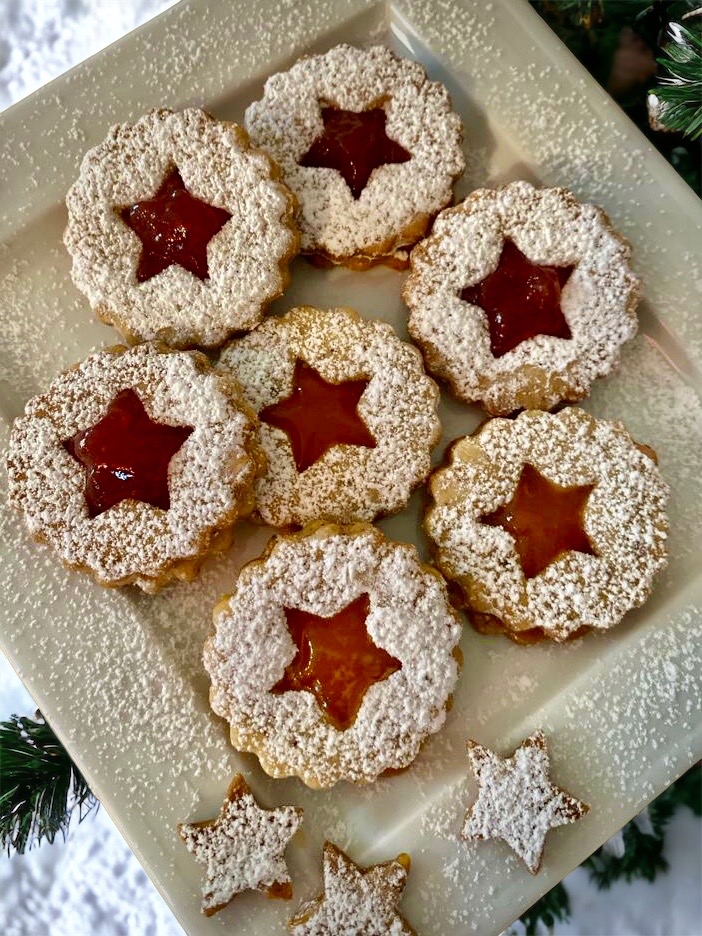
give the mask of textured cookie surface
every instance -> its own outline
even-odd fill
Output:
[[[444,211],[436,220],[430,237],[415,248],[410,258],[411,271],[402,293],[410,310],[409,331],[421,348],[430,371],[446,380],[457,397],[467,402],[481,401],[490,414],[507,414],[518,409],[549,409],[562,400],[575,401],[585,397],[593,380],[607,374],[618,363],[621,345],[634,336],[638,325],[635,310],[640,294],[639,281],[630,268],[630,245],[614,231],[605,213],[595,206],[579,203],[567,190],[555,188],[538,189],[520,180],[496,190],[476,190],[457,207]],[[572,335],[568,338],[538,333],[500,356],[493,355],[486,313],[481,307],[460,297],[464,290],[485,280],[498,267],[505,243],[509,241],[533,264],[573,269],[560,294],[560,308]]]
[[[104,142],[86,153],[78,179],[67,195],[68,225],[63,239],[73,259],[72,274],[75,284],[85,293],[99,316],[119,329],[130,342],[157,339],[175,347],[216,346],[232,334],[255,327],[269,303],[283,292],[288,280],[287,264],[298,248],[298,236],[293,221],[293,199],[286,187],[277,180],[279,173],[267,155],[251,147],[246,132],[235,124],[217,121],[199,109],[176,112],[158,108],[133,123],[113,126]],[[126,207],[152,199],[172,169],[177,169],[189,194],[232,215],[206,246],[209,275],[204,280],[176,263],[141,283],[136,279],[142,251],[141,240],[119,214]]]
[[[420,64],[394,56],[386,47],[377,46],[364,50],[341,44],[324,54],[301,59],[291,69],[267,79],[263,98],[248,107],[245,122],[254,143],[266,149],[282,167],[285,181],[298,199],[303,252],[318,254],[333,262],[394,255],[399,264],[406,261],[406,248],[424,234],[432,217],[452,200],[452,184],[464,169],[461,121],[453,111],[446,89],[439,82],[430,82]],[[355,198],[341,174],[334,169],[303,166],[299,163],[324,130],[322,109],[328,106],[357,113],[381,106],[386,114],[386,134],[411,154],[409,161],[376,167],[359,198]]]

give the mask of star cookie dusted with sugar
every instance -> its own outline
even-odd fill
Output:
[[[288,924],[292,933],[302,936],[399,936],[415,932],[396,909],[406,883],[410,865],[410,855],[400,854],[396,859],[362,869],[330,841],[324,844],[324,894],[303,904]]]
[[[222,909],[240,892],[249,889],[259,890],[271,898],[291,899],[292,895],[291,880],[284,857],[285,847],[302,823],[303,810],[289,805],[269,810],[259,807],[243,777],[236,774],[230,784],[225,801],[217,818],[199,822],[178,824],[178,833],[197,861],[206,866],[207,874],[203,889],[202,912],[209,917]]]
[[[504,758],[474,741],[468,741],[468,750],[471,766],[479,784],[478,800],[467,811],[461,837],[465,840],[503,839],[525,863],[533,875],[540,869],[546,836],[550,829],[577,821],[589,810],[588,806],[552,784],[550,778],[550,763],[546,739],[542,731],[537,730],[519,746],[511,757]]]

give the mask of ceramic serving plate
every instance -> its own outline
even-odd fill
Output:
[[[321,889],[321,843],[328,837],[363,864],[410,852],[413,866],[401,910],[420,934],[498,933],[701,756],[702,592],[699,564],[702,523],[701,301],[702,276],[697,266],[702,210],[699,201],[524,2],[320,0],[261,0],[253,6],[208,0],[187,0],[12,108],[0,118],[0,445],[28,397],[44,388],[57,372],[118,337],[94,320],[85,300],[73,287],[61,238],[66,218],[64,199],[85,150],[102,139],[111,124],[135,118],[152,106],[200,105],[219,117],[239,120],[267,77],[309,51],[323,51],[339,41],[386,43],[445,82],[464,121],[468,168],[457,193],[518,178],[568,186],[579,196],[602,205],[633,244],[645,291],[639,337],[625,349],[620,370],[597,384],[586,406],[597,415],[623,420],[636,438],[655,447],[672,489],[670,563],[648,604],[612,632],[560,646],[519,647],[503,638],[481,637],[466,626],[462,642],[465,663],[445,728],[427,744],[410,770],[367,787],[309,791],[297,780],[271,781],[251,756],[239,756],[229,748],[225,726],[210,713],[200,654],[214,602],[230,588],[240,564],[260,552],[270,531],[245,525],[231,554],[207,566],[199,580],[150,598],[131,589],[109,592],[61,569],[42,548],[28,543],[17,515],[0,506],[0,611],[4,651],[188,933],[278,933],[299,902]],[[214,816],[233,772],[241,769],[264,805],[292,803],[305,807],[304,829],[288,850],[296,894],[290,905],[248,892],[210,920],[199,912],[200,869],[175,835],[177,822]],[[585,820],[549,835],[542,872],[533,878],[503,843],[458,844],[456,836],[466,804],[475,793],[464,749],[468,736],[506,753],[537,726],[550,736],[554,779],[592,807]],[[406,338],[400,272],[318,271],[299,261],[277,312],[299,303],[353,305],[364,315],[385,318]],[[444,398],[438,462],[448,440],[475,429],[483,413]],[[391,537],[425,546],[418,526],[420,495],[403,513],[380,524]]]

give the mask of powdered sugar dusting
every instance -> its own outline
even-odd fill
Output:
[[[436,545],[438,564],[447,576],[459,582],[472,609],[502,618],[510,630],[541,628],[549,636],[560,641],[581,627],[610,628],[629,610],[646,600],[655,573],[665,565],[667,526],[665,508],[669,490],[652,459],[640,451],[622,425],[597,420],[574,406],[555,415],[534,411],[524,413],[515,420],[492,419],[472,438],[464,439],[453,448],[450,465],[432,475],[431,492],[437,504],[427,512],[426,530]],[[501,528],[483,524],[480,519],[511,499],[523,467],[528,462],[553,483],[567,487],[595,484],[584,511],[583,527],[593,547],[594,556],[572,551],[562,554],[536,576],[525,579],[512,536]]]
[[[414,759],[424,738],[438,730],[444,722],[446,702],[458,675],[452,652],[460,636],[460,625],[451,609],[443,580],[418,560],[415,548],[388,542],[379,531],[366,525],[344,528],[320,525],[300,534],[278,537],[267,555],[243,568],[233,594],[215,610],[215,632],[205,646],[204,661],[212,681],[210,701],[215,712],[230,721],[233,745],[240,750],[254,751],[268,773],[276,777],[296,775],[313,787],[329,787],[341,779],[370,782],[386,769],[404,767]],[[367,689],[353,725],[341,732],[330,724],[310,693],[301,691],[271,692],[296,654],[286,623],[284,608],[297,608],[325,618],[338,612],[366,592],[371,606],[365,625],[372,641],[402,663],[401,669]]]
[[[251,328],[259,322],[268,303],[281,294],[287,282],[287,262],[297,250],[298,238],[292,224],[293,201],[287,189],[275,180],[279,173],[265,154],[250,147],[246,133],[239,126],[214,120],[201,110],[188,109],[178,113],[159,108],[132,123],[113,126],[104,142],[85,154],[79,177],[67,196],[69,218],[64,240],[73,258],[72,277],[102,318],[115,325],[131,340],[159,339],[178,347],[219,345],[234,332]],[[203,281],[177,264],[141,283],[135,279],[142,247],[139,237],[122,221],[116,209],[152,198],[174,165],[179,171],[187,190],[197,198],[228,211],[232,217],[207,244],[208,278]]]
[[[305,57],[287,71],[268,78],[262,100],[248,106],[245,122],[255,144],[267,149],[283,169],[285,181],[298,198],[303,251],[320,252],[333,259],[391,253],[418,240],[433,215],[451,201],[453,180],[463,172],[461,121],[452,109],[445,87],[429,80],[419,63],[397,57],[381,45],[364,50],[341,44],[320,56]],[[407,163],[384,165],[376,168],[357,201],[343,178],[336,170],[299,166],[299,161],[323,130],[321,107],[327,105],[358,112],[381,104],[387,112],[386,133],[412,155]]]
[[[608,373],[617,362],[621,344],[634,336],[638,324],[634,312],[639,296],[639,283],[629,267],[630,246],[613,231],[605,213],[591,205],[581,205],[565,189],[537,189],[526,182],[514,182],[498,190],[479,189],[456,208],[446,210],[436,219],[431,236],[411,253],[411,273],[402,293],[410,309],[409,331],[424,351],[429,369],[447,379],[456,395],[467,402],[481,400],[489,413],[508,413],[519,408],[549,409],[561,400],[577,400],[585,396],[593,380]],[[462,289],[483,281],[497,266],[505,240],[511,240],[532,263],[548,266],[576,266],[561,293],[560,305],[573,337],[566,339],[541,334],[526,340],[498,358],[492,355],[485,311],[459,297]]]
[[[15,422],[8,455],[10,501],[22,509],[31,535],[50,544],[67,566],[89,570],[101,584],[111,585],[135,582],[149,591],[176,573],[178,564],[205,555],[216,535],[252,508],[252,484],[259,467],[254,422],[235,385],[212,371],[205,356],[192,352],[168,353],[162,347],[146,344],[130,349],[118,348],[96,354],[56,378],[47,392],[28,401],[24,417]],[[98,423],[120,391],[135,388],[150,417],[160,423],[193,427],[193,432],[172,458],[169,467],[170,508],[165,511],[141,501],[126,500],[91,519],[85,498],[85,471],[62,442]]]
[[[325,381],[337,383],[364,378],[370,381],[358,404],[358,413],[377,442],[376,447],[334,446],[302,473],[298,473],[288,435],[283,430],[263,423],[258,433],[269,467],[256,486],[256,511],[263,521],[279,527],[323,518],[337,522],[369,521],[378,515],[391,513],[404,506],[412,491],[429,474],[431,450],[441,434],[437,412],[439,388],[425,375],[420,356],[411,345],[399,341],[389,324],[362,319],[350,309],[319,310],[300,306],[279,319],[268,319],[255,332],[225,347],[219,359],[219,369],[239,380],[247,400],[256,413],[292,394],[295,363],[299,359],[316,369]]]

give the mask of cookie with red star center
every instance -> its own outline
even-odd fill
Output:
[[[297,252],[300,240],[293,220],[294,198],[279,180],[280,171],[267,154],[252,147],[245,131],[236,124],[219,121],[193,107],[180,112],[156,108],[132,124],[113,126],[105,140],[86,154],[77,180],[67,195],[68,223],[63,239],[73,259],[72,278],[101,319],[115,326],[129,341],[160,340],[172,347],[212,347],[222,344],[230,335],[256,327],[268,306],[288,286],[288,262]]]
[[[618,364],[621,346],[636,334],[640,284],[630,265],[630,247],[600,208],[579,202],[564,188],[537,188],[521,180],[495,190],[479,189],[435,220],[431,235],[413,250],[403,296],[409,308],[409,332],[421,349],[430,372],[446,381],[456,396],[466,402],[479,401],[491,415],[506,415],[519,409],[550,409],[562,401],[576,401],[586,396],[593,381],[607,374]]]
[[[286,183],[297,197],[303,252],[319,262],[346,265],[360,270],[380,261],[401,268],[407,265],[408,248],[424,235],[437,212],[452,202],[452,184],[463,173],[462,128],[443,84],[429,81],[420,64],[398,57],[382,45],[364,49],[341,44],[322,55],[303,57],[287,71],[274,75],[266,81],[263,98],[248,107],[245,122],[254,144],[265,148],[281,166]]]
[[[467,841],[498,839],[504,840],[524,862],[531,873],[536,874],[541,866],[546,837],[549,831],[562,825],[574,823],[588,812],[589,807],[552,783],[550,777],[550,761],[546,739],[540,729],[523,741],[510,757],[503,757],[474,741],[468,741],[468,751],[471,767],[479,785],[478,798],[467,811],[460,837]]]
[[[289,805],[266,810],[259,806],[243,777],[238,774],[232,780],[217,818],[196,822],[178,824],[177,831],[187,848],[206,869],[206,879],[202,888],[202,912],[207,916],[211,916],[226,906],[239,893],[252,889],[260,891],[270,898],[291,899],[292,885],[284,854],[287,845],[302,823],[303,810]]]
[[[134,584],[151,593],[173,578],[191,579],[208,553],[226,548],[231,541],[233,524],[252,510],[254,480],[263,468],[263,457],[256,440],[256,420],[234,381],[216,373],[205,356],[196,352],[171,352],[162,345],[147,343],[129,349],[118,347],[99,352],[55,378],[48,390],[27,403],[24,416],[14,422],[7,458],[10,502],[21,509],[32,537],[51,546],[67,567],[87,571],[103,586]]]
[[[573,406],[555,414],[529,410],[513,420],[492,418],[472,436],[458,440],[451,448],[446,465],[435,471],[428,482],[432,500],[424,521],[439,569],[457,585],[456,595],[468,610],[471,623],[481,632],[506,634],[519,642],[530,642],[547,637],[560,642],[591,629],[606,630],[616,625],[628,611],[646,602],[655,576],[666,564],[668,486],[659,473],[653,450],[637,444],[621,424],[595,418]]]
[[[397,910],[408,876],[410,865],[410,856],[404,853],[389,861],[363,868],[359,866],[334,844],[328,841],[324,843],[323,858],[324,893],[318,897],[304,903],[288,924],[290,931],[297,936],[339,936],[343,934],[362,934],[366,936],[413,936],[415,931]]]
[[[269,318],[250,334],[227,345],[220,355],[219,368],[236,378],[261,422],[260,439],[269,467],[256,486],[256,517],[275,526],[301,525],[317,518],[343,523],[368,520],[400,510],[430,471],[430,454],[441,433],[437,413],[439,395],[437,386],[425,373],[419,353],[411,344],[400,341],[388,324],[362,318],[350,308],[320,310],[305,306],[293,309],[281,318]]]
[[[239,750],[256,753],[264,770],[274,777],[297,776],[313,788],[327,788],[342,779],[368,783],[386,770],[404,768],[414,760],[424,739],[442,726],[458,672],[456,648],[461,629],[448,598],[446,584],[437,571],[421,562],[414,547],[388,541],[379,530],[365,523],[344,527],[316,522],[299,533],[274,537],[264,554],[241,570],[232,595],[224,597],[214,610],[214,628],[204,647],[204,664],[211,678],[210,703],[214,711],[230,723],[232,745]]]

